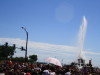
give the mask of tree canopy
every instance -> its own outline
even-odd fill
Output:
[[[12,45],[14,46],[9,46],[7,42],[3,45],[0,45],[0,57],[6,57],[4,58],[11,57],[14,55],[15,51],[15,44]]]
[[[34,61],[32,62],[37,61],[37,55],[30,55],[29,57],[31,62],[32,61]]]

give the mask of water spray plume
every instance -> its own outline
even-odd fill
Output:
[[[83,16],[82,25],[81,23],[79,34],[79,45],[80,53],[79,58],[85,59],[84,52],[84,48],[83,50],[84,45],[84,41],[86,33],[87,25],[87,21],[85,17],[86,16]]]

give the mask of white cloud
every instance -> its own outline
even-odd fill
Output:
[[[86,50],[86,54],[96,55],[100,55],[100,53],[93,52],[87,51]]]
[[[58,50],[56,51],[64,50],[70,52],[75,52],[79,51],[77,47],[70,46],[58,45],[51,44],[45,43],[36,42],[28,41],[28,48],[33,48],[38,49],[42,50],[40,49],[45,50],[50,50],[48,51],[52,50],[55,51]],[[15,44],[19,47],[20,46],[25,46],[26,42],[27,41],[17,38],[0,38],[1,43],[3,43],[7,42],[11,44]]]
[[[63,59],[66,63],[67,62],[74,60],[77,58],[80,50],[76,47],[72,46],[57,45],[45,43],[36,42],[28,41],[28,55],[37,54],[39,58],[39,60],[42,60],[48,57],[55,57],[61,60]],[[16,44],[17,48],[18,47],[24,46],[25,48],[26,41],[18,38],[0,38],[0,43],[3,44],[6,42],[10,43],[12,46],[12,44]],[[93,52],[89,51],[86,51],[87,56],[88,55],[90,55],[95,56],[93,55],[97,56],[100,56],[100,53]],[[24,54],[26,53],[19,50],[18,49],[16,54],[15,52],[15,56],[26,56]],[[65,61],[66,59],[69,61]],[[90,58],[92,58],[91,56]]]

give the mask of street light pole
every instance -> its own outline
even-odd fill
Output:
[[[26,44],[25,55],[25,61],[27,61],[27,51],[28,39],[28,33],[26,29],[27,28],[22,27],[21,26],[22,30],[23,28],[26,33],[26,37],[27,35],[26,40]]]

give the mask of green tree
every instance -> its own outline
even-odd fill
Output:
[[[12,60],[14,62],[24,62],[25,60],[25,58],[23,57],[13,57]]]
[[[37,55],[30,55],[29,57],[29,61],[33,62],[37,61]]]
[[[5,58],[12,57],[14,55],[15,51],[15,44],[12,46],[8,46],[8,45],[7,41],[4,45],[0,45],[0,58]]]

